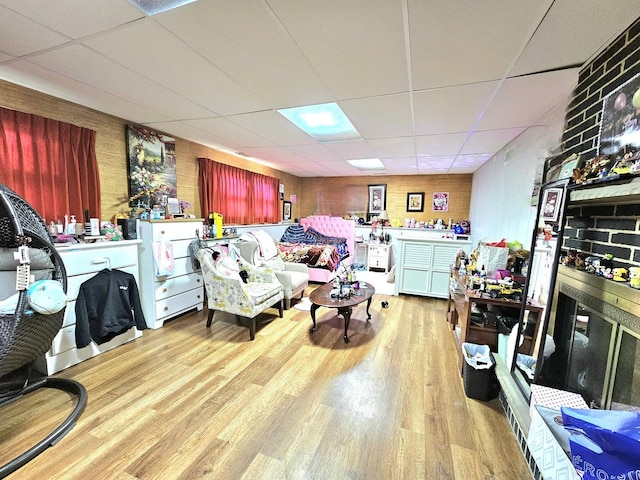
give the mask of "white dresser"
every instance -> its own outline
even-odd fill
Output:
[[[142,240],[139,256],[141,274],[140,283],[140,288],[143,311],[149,328],[156,329],[162,327],[165,321],[193,309],[202,310],[204,299],[204,291],[202,277],[200,271],[194,271],[189,251],[189,245],[196,237],[196,231],[202,235],[203,219],[179,219],[177,220],[140,220],[137,226],[138,238]],[[153,252],[153,243],[160,240],[161,236],[172,245],[175,267],[173,273],[167,276],[157,276]]]
[[[142,332],[133,328],[105,343],[99,345],[94,342],[85,347],[78,349],[75,342],[75,304],[81,284],[93,277],[98,272],[106,268],[118,269],[134,275],[139,286],[138,246],[142,243],[138,240],[125,240],[114,242],[102,242],[90,244],[78,244],[66,246],[57,246],[58,251],[63,260],[67,275],[67,296],[69,300],[66,309],[63,326],[54,339],[51,347],[42,360],[36,363],[36,368],[46,374],[53,374],[141,336]]]

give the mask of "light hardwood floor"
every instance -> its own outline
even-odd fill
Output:
[[[279,320],[276,310],[261,318],[274,320],[259,326],[255,341],[250,342],[248,328],[238,326],[232,317],[218,312],[210,330],[205,327],[206,311],[187,314],[154,331],[145,331],[142,338],[57,374],[80,381],[89,391],[89,404],[74,429],[63,439],[14,474],[10,479],[306,479],[531,479],[530,474],[498,401],[482,402],[466,398],[458,368],[457,348],[445,321],[445,301],[420,297],[375,295],[371,306],[372,320],[366,324],[365,305],[355,307],[351,322],[349,344],[342,343],[343,322],[334,309],[318,309],[318,330],[310,335],[310,313],[291,308]],[[0,459],[2,463],[25,450],[25,445],[43,437],[47,429],[66,416],[72,404],[64,393],[44,392],[30,395],[0,410]],[[389,301],[389,308],[381,308],[381,300]]]

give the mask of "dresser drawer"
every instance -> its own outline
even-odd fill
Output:
[[[195,273],[184,275],[177,277],[167,277],[167,281],[156,283],[155,298],[156,300],[160,300],[192,290],[199,287],[201,288],[203,285],[202,275]]]
[[[70,325],[72,326],[62,327],[54,339],[50,351],[51,355],[56,355],[62,352],[72,349],[76,348],[75,337],[75,325]]]
[[[202,306],[204,298],[204,291],[202,287],[160,300],[156,302],[155,307],[156,319],[159,320],[175,315],[183,311],[200,306]]]
[[[202,235],[202,222],[177,222],[167,222],[166,224],[158,223],[152,223],[153,227],[153,241],[157,240],[159,235],[164,234],[165,238],[170,241],[181,240],[185,239],[188,240],[192,240],[196,238],[196,228]]]
[[[190,257],[189,246],[194,239],[195,241],[195,237],[192,239],[171,241],[173,248],[173,252],[174,258]]]
[[[83,274],[97,272],[107,267],[114,268],[121,268],[138,264],[136,244],[127,246],[95,249],[73,249],[73,247],[67,247],[58,250],[62,257],[68,277]]]

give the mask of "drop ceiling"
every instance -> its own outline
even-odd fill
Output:
[[[298,176],[410,175],[415,174],[472,173],[527,128],[538,125],[547,111],[567,99],[577,81],[578,68],[640,16],[640,3],[636,0],[530,0],[438,1],[416,0],[200,0],[164,13],[148,17],[126,0],[0,0],[0,78],[201,144],[238,154]],[[322,144],[289,123],[276,109],[336,101],[362,136],[362,140]],[[374,172],[357,170],[345,160],[378,157],[386,168]]]

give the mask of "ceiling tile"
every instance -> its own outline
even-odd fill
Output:
[[[0,47],[0,52],[16,57],[20,57],[41,50],[61,45],[69,41],[69,38],[54,31],[30,19],[24,17],[4,7],[0,6],[0,29],[2,36]]]
[[[212,132],[214,136],[227,139],[230,148],[242,149],[247,147],[274,146],[273,142],[263,138],[231,122],[225,118],[217,117],[218,118],[199,119],[187,120],[186,123],[202,130]]]
[[[477,131],[471,134],[468,140],[461,151],[464,154],[491,153],[497,152],[523,132],[526,129],[522,127],[520,128],[483,131]]]
[[[125,28],[121,28],[85,41],[89,47],[135,71],[143,72],[144,76],[175,92],[180,92],[187,98],[222,115],[227,115],[267,109],[266,105],[253,94],[206,61],[183,42],[159,25],[151,21],[141,21]]]
[[[636,0],[618,0],[611,2],[604,2],[600,0],[563,0],[554,2],[549,12],[524,50],[510,73],[512,76],[538,72],[575,65],[582,65],[597,51],[630,25],[636,18],[640,17],[640,2]]]
[[[478,130],[488,130],[531,126],[562,99],[566,98],[567,94],[572,91],[577,83],[579,68],[563,70],[507,79],[501,87],[480,121],[478,125]]]
[[[498,82],[488,82],[483,83],[421,91],[414,94],[414,98],[416,130],[416,135],[424,135],[454,133],[466,132],[473,128],[489,101],[494,91],[498,87]]]
[[[339,157],[346,160],[351,159],[375,158],[375,155],[372,149],[366,141],[362,140],[357,140],[355,141],[351,141],[327,143],[324,144],[327,148]]]
[[[45,92],[56,97],[84,105],[99,111],[123,118],[135,123],[141,123],[145,121],[161,121],[168,120],[167,117],[155,111],[148,110],[142,106],[114,96],[103,91],[84,84],[26,61],[17,61],[9,64],[0,65],[0,77],[8,81],[22,85],[29,85],[32,89]]]
[[[393,95],[358,99],[339,102],[340,106],[358,132],[365,138],[383,138],[407,136],[412,136],[414,133],[410,99],[408,94]]]
[[[433,157],[418,157],[417,159],[418,173],[423,174],[432,174],[447,173],[455,160],[455,156],[435,156]]]
[[[526,0],[513,0],[506,3],[502,0],[431,2],[426,3],[421,0],[409,0],[409,24],[411,35],[411,48],[413,85],[416,90],[502,79],[506,75],[512,60],[533,32],[552,0],[533,2]]]
[[[341,158],[329,149],[324,144],[316,143],[315,144],[305,145],[294,145],[286,147],[289,150],[305,158],[315,162],[338,161],[345,162]]]
[[[414,136],[409,136],[407,137],[388,138],[378,139],[370,139],[368,142],[377,158],[388,158],[415,157],[416,152]]]
[[[269,139],[272,143],[285,146],[310,144],[317,141],[305,133],[276,111],[269,110],[266,111],[228,116],[227,119],[264,138]]]
[[[416,136],[416,151],[417,155],[429,156],[446,155],[455,155],[459,153],[469,134],[465,132],[466,133],[460,133],[437,135],[424,135]]]
[[[144,18],[144,14],[137,9],[127,0],[60,0],[50,1],[0,0],[0,4],[5,6],[50,28],[71,38],[76,39],[107,30],[111,28],[131,22],[137,19]],[[29,30],[29,35],[33,34]]]
[[[327,0],[320,2],[312,0],[268,0],[269,5],[338,100],[404,92],[408,91],[408,83],[402,8],[402,3],[397,0],[352,0],[348,2],[341,0]]]
[[[199,1],[158,17],[157,21],[173,32],[215,65],[249,90],[256,93],[272,109],[334,101],[333,96],[290,36],[279,24],[265,2],[209,2]]]
[[[393,174],[410,173],[416,174],[418,170],[417,162],[415,157],[407,158],[386,159],[382,161],[388,171]]]
[[[212,116],[214,113],[190,101],[179,95],[160,86],[151,80],[144,78],[80,44],[72,44],[63,48],[30,57],[31,62],[69,78],[87,85],[91,85],[110,94],[146,108],[150,111],[156,111],[169,118],[178,119],[186,119]],[[158,102],[158,98],[162,98],[163,102]]]

